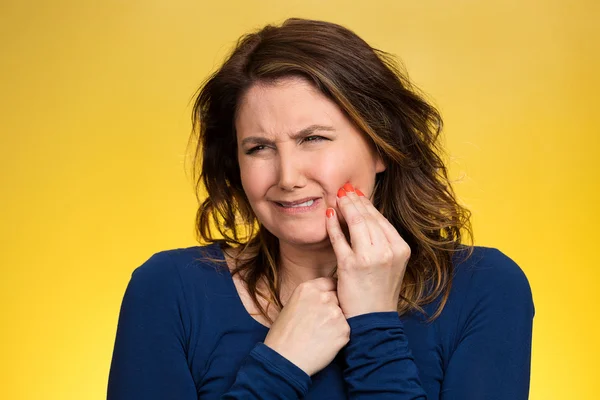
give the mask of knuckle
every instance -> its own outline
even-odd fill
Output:
[[[408,258],[411,256],[411,249],[409,245],[405,242],[402,242],[404,243],[400,245],[398,251],[401,256]]]
[[[362,215],[358,214],[354,214],[356,215],[349,216],[347,220],[348,225],[358,225],[364,223],[365,219]]]
[[[329,319],[332,321],[338,321],[342,320],[345,321],[345,318],[342,311],[340,307],[336,306],[333,306],[329,312]]]
[[[371,257],[367,254],[359,254],[357,257],[357,262],[359,266],[363,266],[370,265],[371,261]]]
[[[364,210],[365,214],[364,213],[363,217],[366,221],[375,223],[376,221],[376,219],[372,215],[368,213],[368,210]]]
[[[366,196],[359,196],[359,198],[360,202],[366,206],[370,205],[371,204],[369,200]]]
[[[394,256],[394,254],[391,248],[387,247],[382,253],[381,255],[381,259],[382,263],[387,264],[388,264],[393,260]]]
[[[329,319],[333,321],[334,321],[338,320],[339,316],[339,315],[338,311],[334,308],[332,308],[329,312]]]
[[[341,231],[337,231],[331,235],[330,240],[332,243],[336,243],[346,239],[344,235]]]
[[[331,299],[331,293],[329,292],[321,292],[320,295],[320,299],[322,303],[328,303]]]

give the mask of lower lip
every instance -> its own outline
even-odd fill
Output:
[[[274,202],[272,203],[275,205],[276,209],[285,214],[294,215],[304,213],[311,212],[317,209],[321,202],[321,198],[317,199],[314,199],[313,204],[309,206],[295,207],[284,207]]]

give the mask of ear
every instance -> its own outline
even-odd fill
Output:
[[[375,161],[375,165],[376,173],[378,173],[382,172],[386,170],[386,166],[382,159],[380,155],[377,154],[376,157]]]

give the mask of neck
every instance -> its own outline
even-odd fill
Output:
[[[301,283],[318,278],[331,276],[337,264],[335,254],[330,243],[316,245],[300,246],[280,241],[279,245],[280,249],[280,268],[282,287],[282,300],[285,304],[296,287]]]

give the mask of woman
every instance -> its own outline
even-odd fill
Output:
[[[461,228],[471,236],[469,212],[457,204],[436,142],[442,126],[438,112],[417,93],[386,53],[374,49],[349,30],[331,23],[291,18],[278,27],[270,26],[243,37],[220,69],[202,86],[194,106],[194,124],[199,135],[196,164],[208,195],[197,212],[198,237],[212,244],[157,252],[134,272],[123,299],[108,386],[109,399],[522,399],[528,398],[533,304],[529,284],[520,267],[497,249],[462,244]],[[215,227],[222,239],[211,235]]]

